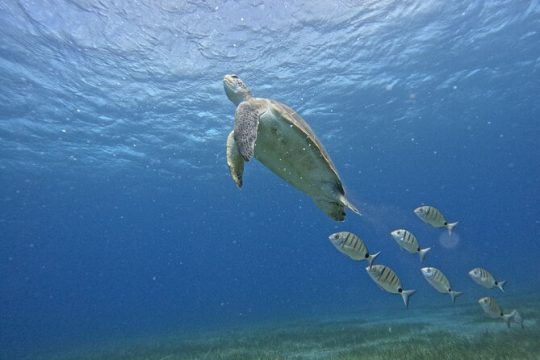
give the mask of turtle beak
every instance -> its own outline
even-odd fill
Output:
[[[223,80],[223,83],[225,91],[230,100],[231,99],[233,99],[230,97],[234,97],[235,89],[235,85],[233,79],[230,75],[226,75]]]
[[[229,86],[233,85],[235,81],[233,80],[238,77],[237,76],[232,74],[228,74],[224,76],[224,83]]]

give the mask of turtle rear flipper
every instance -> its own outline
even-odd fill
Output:
[[[344,209],[343,205],[336,202],[330,202],[326,200],[322,199],[313,199],[318,208],[321,210],[331,218],[337,221],[344,221],[346,215]]]
[[[244,161],[238,150],[236,143],[234,139],[234,131],[231,131],[227,138],[226,149],[227,164],[230,172],[231,176],[238,187],[241,188],[243,184]]]
[[[239,151],[245,161],[249,161],[254,156],[255,150],[255,143],[257,138],[257,134],[259,122],[259,114],[256,108],[247,102],[245,101],[238,105],[235,113],[234,138]]]

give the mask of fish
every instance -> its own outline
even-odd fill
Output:
[[[400,247],[404,249],[410,253],[419,253],[420,261],[422,262],[427,252],[431,249],[430,247],[421,249],[418,243],[417,239],[414,234],[404,229],[398,229],[391,232],[391,235]]]
[[[484,311],[489,317],[494,318],[499,318],[504,316],[504,315],[503,311],[494,298],[490,297],[483,297],[478,300],[478,302]]]
[[[408,307],[409,297],[415,293],[415,290],[404,290],[399,279],[393,270],[385,265],[381,265],[377,264],[370,267],[366,267],[366,270],[374,282],[385,291],[395,294],[399,294],[401,295],[406,307]]]
[[[337,250],[350,257],[351,259],[360,261],[367,260],[370,267],[371,267],[374,260],[380,253],[370,254],[367,247],[361,239],[356,235],[350,232],[342,231],[344,232],[340,232],[334,233],[329,236],[329,239],[334,246],[335,246]]]
[[[473,269],[468,273],[473,280],[478,284],[487,288],[498,287],[503,293],[504,291],[503,287],[507,281],[497,281],[492,274],[483,268],[478,267]]]
[[[450,296],[453,303],[455,303],[455,298],[463,293],[461,292],[452,290],[450,283],[446,276],[439,269],[432,267],[425,267],[420,269],[424,277],[428,282],[431,286],[441,293],[448,293]]]
[[[489,317],[494,318],[500,318],[506,322],[508,328],[511,326],[511,322],[515,322],[521,325],[523,329],[523,320],[521,316],[517,310],[513,310],[512,312],[505,314],[502,309],[497,303],[493,297],[483,297],[478,300],[478,302],[484,311]]]
[[[449,223],[438,209],[434,207],[430,206],[420,206],[413,211],[420,219],[426,223],[438,228],[442,227],[446,227],[450,235],[451,235],[453,228],[459,223],[457,222]]]

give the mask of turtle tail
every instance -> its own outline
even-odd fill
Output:
[[[340,195],[339,200],[341,203],[355,213],[359,215],[361,215],[361,213],[355,205],[347,199],[344,195]]]

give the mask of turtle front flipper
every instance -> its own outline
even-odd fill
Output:
[[[231,131],[227,138],[226,149],[227,163],[231,176],[238,187],[241,188],[243,184],[244,161],[238,150],[234,137],[234,131]]]
[[[234,137],[238,150],[245,161],[249,161],[254,156],[255,150],[255,143],[257,138],[257,134],[259,121],[259,114],[256,108],[249,103],[245,101],[238,105],[235,114]]]

